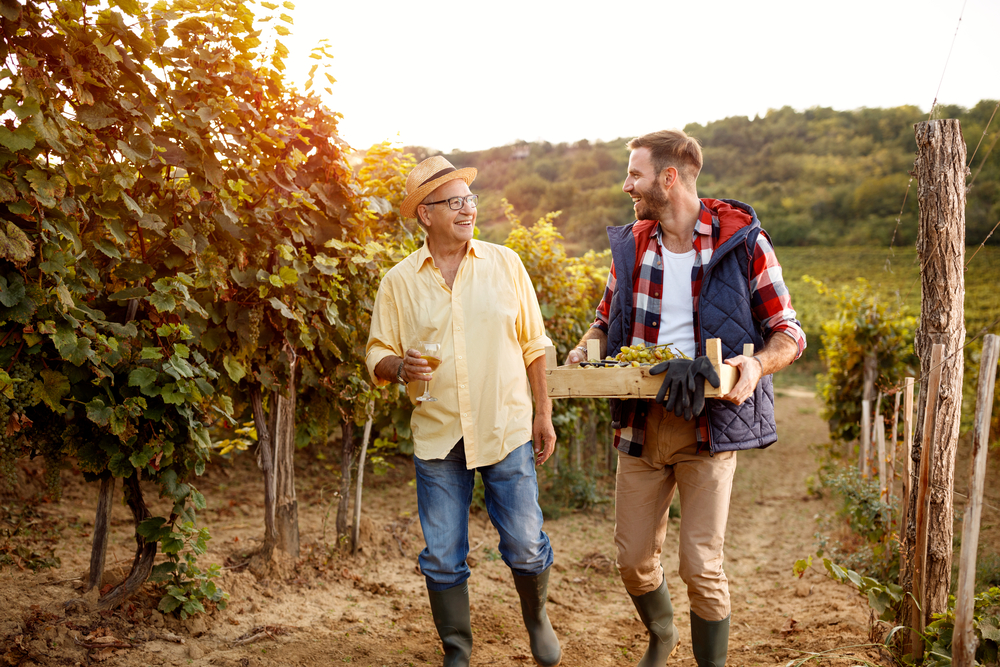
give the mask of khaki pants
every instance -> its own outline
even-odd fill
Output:
[[[687,586],[691,609],[705,621],[718,621],[730,615],[730,602],[727,579],[723,569],[723,547],[733,479],[737,461],[735,452],[718,453],[713,457],[706,450],[698,453],[694,422],[687,422],[655,403],[649,412],[642,457],[619,455],[616,483],[616,515],[615,540],[618,551],[617,563],[626,591],[637,596],[656,590],[664,578],[660,558],[668,524],[668,511],[675,488],[680,492],[681,516],[679,534],[679,574]]]

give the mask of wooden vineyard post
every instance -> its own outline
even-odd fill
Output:
[[[960,424],[964,357],[962,352],[966,337],[964,311],[965,287],[965,266],[966,147],[958,120],[935,120],[915,124],[915,138],[918,151],[915,168],[918,184],[919,222],[917,247],[921,279],[921,311],[914,343],[915,351],[921,362],[921,385],[913,457],[922,464],[925,457],[933,459],[928,471],[926,505],[922,509],[915,497],[916,488],[911,491],[912,510],[902,536],[900,584],[904,591],[921,595],[923,602],[920,627],[938,613],[947,610],[952,564],[954,523],[954,470]],[[915,617],[913,597],[906,595],[898,621],[909,626]],[[918,534],[914,516],[922,511],[928,526],[923,534],[925,552],[919,555]],[[936,402],[929,402],[930,387],[922,386],[936,368],[940,380]],[[932,347],[942,344],[946,352],[937,368],[931,363]],[[921,588],[914,587],[913,572],[919,559],[922,569],[920,573]],[[923,427],[932,425],[933,434],[922,433]],[[912,654],[917,658],[921,652],[916,646]],[[933,413],[933,420],[927,421],[926,412]]]
[[[373,419],[369,416],[365,423],[360,454],[359,457],[356,485],[352,541],[352,555],[356,555],[359,546],[360,528],[360,521],[365,460],[372,427]]]
[[[900,393],[897,387],[894,393],[894,407],[891,433],[888,476],[888,494],[885,502],[890,503],[894,493],[895,476],[897,453],[897,445],[898,441],[897,432],[900,404]]]
[[[868,479],[870,472],[870,462],[872,448],[871,437],[871,411],[873,394],[877,371],[877,358],[873,353],[865,355],[863,366],[863,384],[862,403],[861,436],[859,451],[859,470],[863,478]]]
[[[878,470],[880,489],[880,500],[886,500],[888,487],[886,473],[886,450],[884,420],[882,418],[880,411],[881,399],[882,395],[880,391],[876,401],[874,422],[873,426],[875,431],[876,451],[878,458]]]
[[[922,639],[920,635],[924,630],[926,615],[926,598],[925,594],[927,544],[928,540],[928,517],[929,491],[933,452],[932,443],[936,418],[936,409],[941,377],[941,361],[944,351],[943,344],[934,344],[931,356],[931,372],[926,393],[927,399],[924,408],[920,464],[915,507],[916,543],[912,569],[912,592],[916,602],[913,609],[911,628],[911,646],[915,660],[922,657]]]
[[[1000,356],[1000,337],[989,333],[984,340],[979,377],[974,424],[971,471],[968,500],[964,515],[952,648],[954,667],[972,667],[975,663],[975,655],[977,640],[973,628],[976,562],[985,480],[990,425],[998,360]]]
[[[871,446],[870,442],[871,428],[871,402],[864,398],[862,401],[861,426],[861,439],[859,449],[859,459],[858,463],[859,471],[863,479],[867,479],[869,475],[869,467],[867,463],[868,457],[868,452]]]
[[[912,422],[913,408],[914,378],[906,377],[904,387],[903,412],[903,455],[904,469],[902,473],[902,488],[901,495],[902,501],[900,525],[901,532],[905,532],[908,521],[908,512],[910,504],[910,493],[913,472],[912,459],[912,447],[913,427]]]

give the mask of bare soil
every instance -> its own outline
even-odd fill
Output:
[[[83,598],[98,487],[65,470],[62,502],[26,507],[8,498],[2,516],[33,528],[36,552],[53,549],[62,566],[33,573],[12,566],[0,570],[0,665],[215,665],[220,666],[353,664],[379,666],[440,665],[442,658],[416,559],[423,544],[416,513],[412,466],[400,458],[387,476],[366,475],[359,555],[353,557],[336,545],[335,526],[337,476],[330,462],[303,455],[298,474],[300,532],[303,546],[300,559],[278,558],[269,577],[260,580],[240,566],[262,536],[262,481],[249,454],[230,461],[217,460],[196,483],[209,502],[200,520],[212,533],[209,550],[198,562],[225,565],[218,584],[230,594],[229,608],[181,621],[155,611],[160,594],[149,584],[131,601],[114,612],[91,611],[96,591]],[[793,562],[815,552],[816,516],[832,512],[831,500],[808,494],[806,479],[817,472],[816,448],[827,440],[827,431],[812,393],[786,389],[776,398],[780,442],[766,450],[740,453],[726,543],[726,564],[733,605],[729,666],[785,664],[819,653],[859,663],[890,664],[885,655],[869,646],[869,610],[857,591],[831,581],[816,564],[799,580],[792,573]],[[613,507],[608,504],[586,512],[565,513],[545,523],[557,556],[550,582],[549,616],[562,641],[565,665],[634,665],[645,649],[646,635],[614,568]],[[473,575],[470,582],[475,643],[472,665],[533,665],[510,572],[496,554],[498,536],[482,512],[470,519]],[[677,574],[676,531],[668,532],[663,560],[681,634],[681,645],[671,664],[695,665],[690,646],[687,595]],[[114,511],[105,587],[126,575],[134,553],[133,528],[127,508],[119,504]],[[41,488],[41,472],[30,464],[23,467],[22,497],[29,498]],[[151,486],[143,487],[154,514],[165,514],[169,509]]]

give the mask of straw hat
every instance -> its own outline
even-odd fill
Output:
[[[471,167],[461,169],[457,169],[442,156],[434,156],[423,161],[416,166],[407,177],[406,184],[407,195],[400,207],[400,212],[403,217],[410,218],[417,218],[416,209],[420,202],[430,193],[448,181],[462,179],[470,186],[477,174],[477,169]]]

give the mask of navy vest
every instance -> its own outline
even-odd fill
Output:
[[[753,343],[755,352],[763,349],[764,343],[759,324],[752,315],[749,286],[750,262],[758,234],[763,232],[756,214],[750,206],[737,200],[720,200],[749,214],[753,220],[714,251],[710,262],[704,269],[696,321],[699,329],[698,355],[705,355],[705,341],[711,338],[721,338],[723,359],[741,354],[744,343]],[[776,441],[772,375],[765,375],[760,380],[752,396],[739,406],[726,401],[709,398],[706,402],[711,453],[767,447]],[[633,233],[634,222],[623,227],[607,227],[616,273],[616,286],[609,315],[608,350],[618,350],[621,346],[630,344],[633,312],[633,277],[636,259],[636,245]],[[649,401],[611,399],[612,426],[619,429],[623,423],[642,426],[649,409]]]

